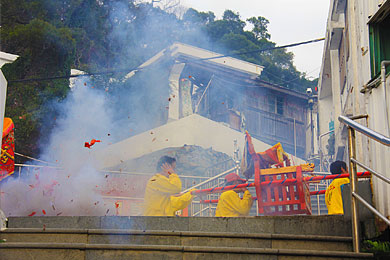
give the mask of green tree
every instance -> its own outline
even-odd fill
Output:
[[[18,151],[22,151],[26,154],[35,156],[39,154],[38,139],[48,137],[48,132],[55,123],[56,111],[47,105],[51,102],[60,102],[66,95],[69,89],[69,80],[62,80],[12,83],[12,79],[48,77],[60,75],[69,74],[73,58],[75,42],[69,29],[65,28],[57,28],[48,23],[38,19],[33,19],[26,25],[18,24],[11,28],[1,28],[2,49],[7,52],[18,54],[20,56],[14,63],[5,65],[3,68],[4,73],[10,82],[7,90],[6,115],[14,120],[16,128],[15,132],[16,148]]]
[[[268,32],[267,25],[268,27],[269,21],[265,18],[260,16],[258,17],[252,17],[246,20],[253,25],[252,33],[256,36],[256,39],[270,39],[270,35]]]

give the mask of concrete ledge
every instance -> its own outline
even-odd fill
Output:
[[[39,249],[85,249],[87,244],[83,243],[38,243],[18,242],[13,242],[11,243],[0,243],[0,250],[6,248],[20,248]]]
[[[343,216],[267,216],[255,217],[233,218],[199,217],[142,217],[138,216],[124,217],[107,216],[105,217],[73,217],[60,216],[56,217],[10,217],[8,221],[8,228],[42,228],[89,229],[107,229],[136,230],[145,231],[143,230],[180,231],[203,232],[225,232],[249,234],[263,234],[265,233],[278,234],[314,235],[331,236],[351,236],[351,228],[350,221],[344,220]]]
[[[94,250],[111,250],[134,251],[164,251],[200,253],[247,254],[272,255],[304,256],[310,256],[346,258],[352,258],[369,259],[373,258],[373,254],[367,253],[362,253],[344,252],[334,251],[312,250],[280,249],[264,248],[253,248],[231,247],[209,247],[187,246],[147,245],[133,245],[111,244],[93,244],[59,243],[2,243],[0,246],[0,251],[2,250],[14,248],[25,249],[61,249]]]
[[[283,255],[307,256],[311,256],[332,257],[336,257],[353,258],[372,259],[374,255],[370,253],[360,253],[348,252],[332,251],[312,250],[282,249],[278,249],[278,254]]]
[[[269,239],[292,240],[304,240],[327,241],[352,242],[352,237],[332,236],[310,235],[281,234],[261,233],[251,233],[247,234],[230,232],[210,232],[188,231],[172,231],[150,230],[146,230],[142,231],[138,230],[106,229],[71,229],[49,228],[44,229],[36,228],[8,228],[0,231],[0,233],[27,233],[25,234],[34,233],[43,234],[47,233],[54,234],[82,234],[105,235],[142,235],[146,236],[150,235],[167,236],[197,237],[210,237],[233,238],[250,238]]]

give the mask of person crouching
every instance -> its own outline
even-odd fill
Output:
[[[252,195],[247,188],[241,188],[240,190],[244,192],[242,200],[235,190],[231,190],[223,192],[220,197],[216,210],[216,217],[239,217],[248,216],[253,203]],[[246,180],[242,179],[235,173],[229,173],[225,178],[225,186],[242,184],[246,182]]]

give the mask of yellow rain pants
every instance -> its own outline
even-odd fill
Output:
[[[341,185],[349,183],[349,178],[342,178],[338,179],[334,179],[329,186],[326,191],[325,195],[325,199],[326,205],[328,209],[328,213],[329,215],[340,214],[344,214],[343,207],[343,205],[341,193]]]
[[[235,217],[248,216],[253,203],[252,196],[248,190],[245,191],[242,200],[239,196],[235,191],[231,190],[225,192],[221,195],[217,206],[216,213],[216,217]]]
[[[186,208],[192,200],[193,196],[190,192],[188,192],[180,196],[173,196],[171,195],[180,193],[182,186],[182,184],[178,175],[173,173],[174,174],[170,174],[169,178],[164,176],[160,174],[155,174],[152,178],[148,180],[145,192],[144,213],[145,216],[174,216],[176,211]]]

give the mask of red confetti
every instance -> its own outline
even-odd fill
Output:
[[[119,208],[120,204],[117,202],[115,202],[115,207],[118,208]]]
[[[188,78],[192,78],[192,76],[188,76]]]
[[[34,211],[32,213],[27,216],[33,216],[37,213]]]
[[[44,210],[42,210],[42,212],[45,216],[46,215],[46,211]]]
[[[102,141],[100,140],[92,139],[90,143],[86,142],[85,143],[84,147],[86,147],[90,149],[92,145],[93,146],[95,143],[100,142]]]

